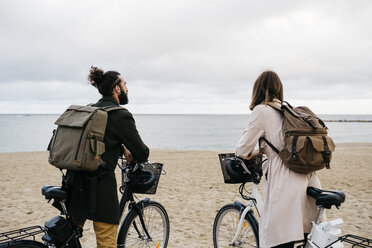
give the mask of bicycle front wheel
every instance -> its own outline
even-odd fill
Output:
[[[258,230],[258,225],[256,220],[251,212],[248,212],[243,223],[242,228],[234,244],[231,243],[237,231],[241,213],[240,208],[236,205],[232,204],[228,204],[221,208],[217,214],[214,222],[213,231],[213,238],[214,248],[228,248],[232,246],[244,248],[249,247],[259,247]]]
[[[19,240],[21,241],[16,241],[12,242],[8,245],[2,246],[0,243],[0,248],[2,247],[13,248],[47,248],[47,246],[41,243],[36,241],[26,240]]]
[[[150,201],[144,203],[142,214],[146,228],[150,237],[147,236],[141,223],[140,218],[137,211],[133,209],[129,211],[124,221],[123,226],[119,232],[118,243],[118,247],[125,247],[129,248],[142,247],[147,247],[166,248],[168,243],[170,227],[169,226],[169,219],[167,213],[165,209],[160,203],[154,201]]]

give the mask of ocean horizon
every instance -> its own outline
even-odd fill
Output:
[[[151,149],[201,150],[229,150],[233,151],[240,136],[246,127],[250,115],[238,114],[135,114],[134,117],[136,121],[137,128],[144,142]],[[13,152],[45,151],[53,131],[56,127],[54,123],[60,114],[0,114],[0,153]],[[361,142],[372,143],[372,115],[331,114],[318,116],[325,121],[329,129],[329,135],[334,139],[335,143],[356,143]]]

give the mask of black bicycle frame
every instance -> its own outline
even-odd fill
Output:
[[[141,225],[145,233],[151,241],[151,237],[146,227],[143,217],[143,213],[144,203],[145,203],[151,200],[149,198],[145,198],[145,199],[138,202],[137,203],[134,201],[133,192],[131,189],[130,185],[126,184],[122,186],[123,188],[122,196],[119,204],[120,210],[120,219],[121,219],[125,209],[127,202],[129,202],[128,210],[135,210],[139,217]],[[141,236],[141,234],[137,226],[137,224],[134,220],[133,225],[138,235]],[[124,225],[121,225],[119,232],[119,234],[120,234]]]
[[[122,186],[120,189],[122,196],[119,203],[120,219],[121,220],[123,216],[124,211],[127,204],[129,202],[128,208],[130,211],[134,211],[138,214],[142,228],[146,235],[150,241],[152,239],[146,227],[143,216],[143,212],[144,204],[150,201],[148,197],[138,202],[135,202],[131,185],[126,183],[127,182],[122,182]],[[72,240],[76,241],[69,245],[75,248],[82,248],[81,244],[79,239],[82,235],[80,228],[74,221],[71,216],[67,212],[65,207],[61,207],[63,208],[63,212],[67,219],[73,229],[73,232],[66,242],[60,247],[63,248],[67,247]],[[141,233],[138,227],[138,225],[134,220],[133,225],[138,235],[141,236]],[[122,237],[118,236],[118,243],[123,243]],[[124,225],[120,226],[119,234],[122,233],[122,229]]]
[[[144,204],[150,200],[149,198],[145,198],[145,199],[138,202],[134,202],[133,192],[129,184],[124,184],[122,188],[123,189],[122,194],[119,205],[120,215],[120,219],[122,218],[126,206],[129,201],[128,209],[134,211],[138,214],[142,228],[149,239],[152,239],[146,227],[143,217],[143,210]],[[65,215],[70,224],[74,228],[73,232],[66,242],[60,248],[65,248],[69,243],[75,248],[82,248],[81,243],[80,245],[79,237],[81,237],[81,233],[80,233],[77,225],[69,215],[66,211]],[[133,221],[133,225],[138,235],[141,236],[137,223]],[[119,235],[118,239],[118,243],[124,242]],[[123,225],[120,226],[119,234],[122,231]],[[73,239],[75,241],[72,244],[70,243]]]
[[[53,238],[49,236],[48,231],[44,229],[45,231],[45,235],[43,235],[42,240],[46,241],[48,243],[52,244],[57,245],[58,248],[69,248],[67,247],[76,248],[82,248],[79,238],[82,237],[82,229],[73,219],[68,213],[64,204],[64,202],[60,202],[59,204],[61,204],[62,208],[62,215],[65,215],[70,227],[72,230],[72,232],[68,239],[62,245],[56,244],[53,240]]]

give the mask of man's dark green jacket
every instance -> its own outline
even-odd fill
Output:
[[[119,220],[119,205],[117,193],[117,185],[114,171],[119,157],[123,152],[122,143],[130,151],[134,159],[140,162],[147,161],[149,154],[149,149],[143,142],[136,128],[135,121],[131,113],[127,110],[123,108],[122,110],[116,110],[108,112],[108,118],[104,141],[105,141],[105,152],[102,156],[102,160],[106,163],[104,168],[100,168],[94,172],[68,171],[67,176],[67,181],[69,196],[67,205],[69,213],[79,221],[87,219],[113,224],[118,224]],[[110,96],[103,96],[94,106],[98,107],[113,106],[119,106],[116,100]]]

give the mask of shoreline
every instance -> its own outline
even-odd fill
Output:
[[[192,247],[212,247],[212,231],[214,219],[219,209],[224,205],[237,200],[244,203],[238,192],[239,184],[224,184],[217,154],[226,150],[205,151],[201,150],[175,150],[151,149],[149,161],[163,163],[167,174],[161,176],[156,195],[137,195],[141,199],[148,197],[161,203],[167,210],[170,221],[170,234],[169,247]],[[1,221],[0,232],[8,231],[33,225],[39,225],[43,226],[45,221],[49,220],[60,213],[48,203],[40,193],[42,185],[60,185],[61,177],[61,172],[47,162],[48,151],[40,152],[26,152],[0,153],[0,217]],[[324,189],[331,190],[341,190],[345,192],[346,200],[339,209],[333,208],[327,211],[328,220],[342,218],[344,222],[342,229],[343,234],[353,234],[364,237],[371,238],[372,223],[372,143],[339,143],[334,153],[330,170],[323,169],[317,173]],[[95,238],[92,223],[88,220],[84,228],[84,235],[81,240],[83,247],[95,247]],[[117,168],[115,172],[119,188],[121,182],[121,172]]]
[[[177,151],[181,152],[185,151],[190,152],[219,152],[223,151],[225,152],[229,151],[233,152],[234,149],[228,150],[230,149],[207,149],[203,150],[189,149],[171,149],[155,148],[151,148],[150,146],[150,152],[153,151]],[[372,142],[344,142],[342,143],[335,143],[337,150],[337,147],[353,146],[357,145],[361,146],[372,147]],[[26,153],[30,153],[47,152],[47,150],[37,150],[35,151],[26,151],[6,152],[0,152],[0,156],[2,154],[7,154]]]

